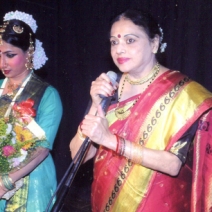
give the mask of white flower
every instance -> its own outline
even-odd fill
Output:
[[[11,139],[12,144],[15,144],[16,142],[16,134],[13,130],[12,133],[13,137]]]
[[[160,39],[160,44],[162,42],[163,38],[163,30],[160,26],[159,29],[161,34]]]
[[[21,156],[16,158],[9,159],[10,164],[11,162],[12,167],[16,167],[19,166],[20,163],[25,160],[25,159],[27,155],[27,151],[26,151],[22,149],[20,149]]]
[[[39,69],[40,68],[45,64],[48,59],[46,56],[45,52],[42,46],[42,42],[40,42],[40,41],[36,39],[35,46],[35,51],[33,59],[33,65],[35,70]]]
[[[167,47],[167,43],[162,43],[163,38],[164,34],[163,33],[163,29],[158,25],[160,33],[161,33],[160,39],[160,43],[161,47],[160,45],[160,51],[161,53],[164,52],[166,47]]]
[[[6,135],[7,133],[7,135],[11,133],[12,129],[12,125],[11,124],[7,124]]]
[[[160,51],[161,53],[164,52],[166,47],[167,47],[167,43],[162,43],[160,47]]]
[[[35,33],[37,29],[37,25],[35,20],[33,19],[32,15],[26,14],[28,13],[17,11],[17,9],[14,13],[13,11],[11,12],[6,13],[4,17],[4,21],[8,21],[14,19],[16,19],[24,22],[28,25],[29,25],[33,32]]]
[[[26,150],[22,149],[20,149],[20,152],[22,156],[18,157],[18,158],[20,162],[24,161],[27,155],[28,154]]]

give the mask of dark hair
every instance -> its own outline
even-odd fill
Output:
[[[13,19],[8,21],[10,23],[6,26],[5,30],[2,35],[2,39],[6,42],[23,50],[24,52],[28,50],[30,43],[30,35],[31,33],[31,38],[34,44],[35,44],[35,35],[30,27],[25,23],[21,21],[16,19]],[[16,33],[13,29],[14,26],[18,26],[21,28],[23,28],[23,32],[21,33]]]
[[[116,22],[122,19],[126,19],[132,21],[134,24],[143,28],[150,39],[152,39],[157,35],[162,36],[160,31],[159,28],[158,24],[151,15],[147,13],[134,10],[128,10],[123,13],[119,15],[112,21],[111,26]]]

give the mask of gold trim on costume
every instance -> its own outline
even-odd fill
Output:
[[[178,155],[179,150],[183,148],[187,143],[187,142],[180,143],[182,142],[179,141],[177,142],[171,147],[170,152],[171,152],[176,155]]]

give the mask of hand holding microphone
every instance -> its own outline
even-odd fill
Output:
[[[114,93],[118,86],[118,85],[117,81],[116,83],[117,75],[116,73],[112,71],[108,71],[107,74],[103,73],[94,81],[92,83],[90,93],[92,100],[92,104],[97,110],[98,105],[104,100],[107,100],[104,98],[110,98]]]
[[[109,106],[115,90],[117,88],[117,84],[116,80],[118,75],[114,72],[110,71],[106,74],[102,74],[95,80],[97,81],[92,82],[91,90],[91,94],[93,102],[92,107],[95,106],[95,115],[91,113],[88,113],[85,117],[82,123],[81,127],[83,134],[84,134],[96,143],[101,144],[103,143],[106,137],[110,136],[110,130],[109,132],[108,122],[105,117],[105,113],[107,112]],[[98,111],[98,116],[97,114]]]

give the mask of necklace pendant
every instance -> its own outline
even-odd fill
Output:
[[[9,96],[13,96],[14,92],[13,94],[13,91],[10,91],[6,94]]]
[[[129,110],[124,111],[123,108],[116,108],[115,111],[115,117],[116,115],[117,119],[122,120],[126,119],[131,113],[131,111]]]

